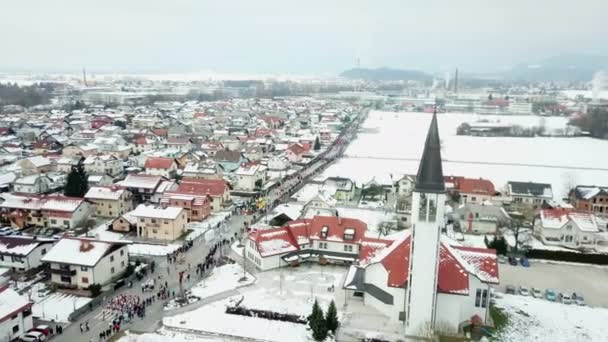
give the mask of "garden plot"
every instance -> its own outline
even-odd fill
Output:
[[[44,285],[39,283],[32,287],[31,298],[35,303],[32,308],[33,316],[43,320],[68,323],[70,314],[80,308],[88,304],[91,300],[90,298],[77,296],[60,292],[56,292],[49,294],[43,289]]]

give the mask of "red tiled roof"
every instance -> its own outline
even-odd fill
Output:
[[[455,178],[455,189],[462,193],[479,194],[491,195],[492,196],[496,194],[496,190],[492,182],[486,179],[478,178],[480,179],[460,178]]]
[[[298,244],[291,233],[289,227],[280,227],[276,228],[257,230],[249,235],[249,239],[255,241],[258,251],[262,257],[267,257],[279,254],[287,253],[293,251],[299,250]]]
[[[158,136],[163,137],[167,137],[168,133],[168,129],[152,129],[152,133]]]
[[[290,150],[293,153],[297,155],[301,155],[308,152],[310,149],[310,145],[308,144],[303,144],[297,143],[291,145],[286,149]]]
[[[178,187],[174,192],[204,195],[208,194],[215,197],[223,196],[228,189],[228,187],[225,181],[220,179],[209,179],[187,178],[183,178]]]
[[[149,157],[146,159],[145,166],[143,166],[147,169],[152,169],[150,168],[159,169],[170,169],[173,164],[176,161],[172,158],[156,157]]]
[[[357,243],[364,237],[367,226],[364,222],[358,219],[348,218],[344,218],[333,216],[316,216],[310,220],[309,229],[310,239],[318,240],[322,240],[343,242],[344,232],[346,228],[353,228],[355,232],[354,240],[348,242]],[[321,237],[321,231],[324,227],[328,227],[327,237],[325,238]]]
[[[359,252],[359,260],[364,263],[368,262],[375,254],[375,253],[384,248],[389,246],[394,242],[391,240],[387,240],[379,239],[364,237],[361,241]]]

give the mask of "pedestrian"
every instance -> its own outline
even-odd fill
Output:
[[[81,335],[84,331],[84,327],[82,323],[80,323],[80,329]]]
[[[85,323],[86,330],[87,332],[90,331],[89,323],[87,320]]]

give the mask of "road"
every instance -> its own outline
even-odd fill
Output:
[[[185,261],[182,265],[172,264],[168,265],[164,256],[154,258],[157,266],[155,276],[160,274],[162,278],[161,283],[167,281],[170,291],[179,292],[178,275],[179,271],[187,268],[188,263],[194,265],[202,261],[208,253],[215,241],[205,242],[202,234],[194,243],[192,248],[185,255]],[[63,334],[58,336],[53,339],[55,341],[91,341],[99,341],[99,332],[108,327],[109,321],[103,319],[102,306],[98,306],[88,313],[80,317],[78,321],[74,322],[64,329]],[[151,305],[146,308],[146,316],[142,319],[138,318],[134,318],[125,328],[143,332],[151,332],[157,329],[163,317],[163,306],[166,301],[156,301]],[[252,217],[245,215],[234,215],[227,221],[224,237],[234,236],[234,233],[240,234],[243,229],[245,220],[250,221]],[[147,292],[142,295],[140,282],[135,282],[130,289],[126,287],[109,297],[114,297],[121,294],[130,294],[139,295],[143,298],[150,296],[157,292]],[[190,283],[185,283],[185,288],[189,288],[195,285],[199,281],[192,267]],[[89,322],[90,332],[83,334],[80,333],[80,323]],[[225,246],[223,252],[228,254],[229,246]],[[144,278],[143,281],[147,280],[149,278]]]

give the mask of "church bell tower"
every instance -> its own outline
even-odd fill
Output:
[[[406,286],[405,305],[405,334],[411,336],[428,336],[434,329],[435,324],[440,238],[443,221],[446,195],[442,169],[441,150],[436,113],[435,111],[428,131],[413,193],[411,218],[412,226],[408,281]]]

